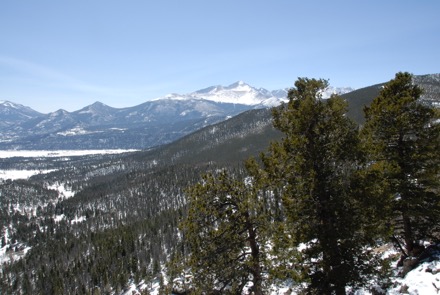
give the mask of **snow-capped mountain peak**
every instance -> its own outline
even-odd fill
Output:
[[[4,106],[2,107],[18,108],[19,107],[15,104],[8,101],[6,101],[0,100],[0,105]]]
[[[207,100],[219,103],[231,103],[251,106],[270,107],[278,104],[287,96],[287,92],[285,90],[282,96],[279,95],[280,89],[275,92],[267,90],[263,88],[256,88],[242,81],[238,81],[227,86],[217,85],[208,87],[188,94],[178,94],[174,93],[155,99],[156,100],[168,99],[175,100]]]
[[[321,92],[322,98],[325,99],[329,98],[334,94],[340,95],[356,90],[350,87],[334,87],[330,86],[325,89],[325,90]]]
[[[248,91],[254,89],[256,89],[246,83],[242,81],[238,81],[232,84],[227,87],[226,88],[230,90],[239,91]]]
[[[82,114],[103,115],[106,114],[113,112],[115,109],[101,102],[97,101],[96,102],[88,106],[87,106],[80,110],[75,113]]]
[[[35,112],[35,113],[37,112],[28,107],[24,106],[20,104],[19,104],[4,100],[0,100],[0,107],[3,109],[7,109],[11,110],[13,109],[23,111],[23,110]]]
[[[225,87],[223,86],[217,86],[204,89],[200,91],[193,92],[191,95],[199,99],[211,100],[212,101],[226,103],[231,103],[249,105],[261,105],[265,101],[271,98],[272,96],[269,91],[255,88],[246,83],[242,81],[239,81]]]
[[[177,100],[207,100],[219,103],[229,103],[245,105],[256,107],[271,107],[279,105],[282,102],[287,100],[287,96],[288,88],[270,91],[264,88],[256,88],[240,80],[227,86],[218,85],[212,86],[187,94],[179,94],[173,93],[157,99],[156,100],[166,99]],[[322,98],[328,98],[333,94],[341,94],[354,90],[348,87],[341,88],[329,87],[322,94]]]
[[[209,100],[220,102],[236,103],[241,104],[258,107],[271,107],[279,105],[281,102],[286,100],[287,94],[287,89],[283,89],[271,91],[264,88],[256,88],[242,81],[238,81],[226,87],[219,86],[214,89],[214,88],[208,93],[197,91],[197,95],[204,95],[203,98]]]
[[[35,111],[28,107],[15,103],[7,101],[0,101],[0,114],[1,118],[0,123],[0,127],[10,126],[14,126],[20,121],[38,117],[38,116],[42,115],[39,112]]]
[[[69,112],[63,109],[58,109],[58,110],[49,114],[50,117],[64,116],[69,114]]]

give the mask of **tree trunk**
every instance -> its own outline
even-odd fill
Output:
[[[344,277],[346,273],[337,271],[341,269],[342,263],[342,259],[339,248],[338,243],[336,239],[332,237],[328,237],[327,244],[323,254],[324,261],[325,283],[325,292],[328,292],[328,294],[345,295],[346,293],[345,286],[346,288],[346,281]]]
[[[320,204],[321,232],[319,238],[323,248],[323,256],[324,284],[325,286],[323,292],[330,294],[345,295],[346,293],[345,289],[346,281],[344,277],[346,274],[337,270],[341,268],[343,262],[340,249],[338,242],[338,233],[335,233],[335,229],[334,229],[336,221],[334,210],[331,205],[331,201],[328,194],[322,188],[320,198]]]
[[[398,164],[400,168],[400,182],[399,186],[401,197],[403,202],[402,215],[404,231],[404,236],[405,246],[406,252],[408,256],[412,256],[414,245],[413,239],[412,226],[410,218],[407,214],[411,205],[407,203],[410,202],[406,197],[406,193],[405,184],[408,180],[406,175],[408,172],[406,160],[407,158],[404,151],[404,132],[400,130],[398,141],[398,153],[399,157]]]
[[[412,230],[412,226],[410,218],[404,214],[403,215],[404,237],[405,242],[405,246],[406,252],[408,256],[412,256],[413,255],[414,245],[413,235]]]
[[[255,295],[263,295],[262,284],[262,277],[261,272],[262,272],[260,264],[260,253],[255,230],[252,223],[249,220],[249,214],[246,214],[247,225],[248,233],[248,237],[249,245],[251,249],[252,264],[252,268],[251,272],[253,276],[253,286],[252,290]]]

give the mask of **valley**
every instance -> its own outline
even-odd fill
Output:
[[[171,263],[188,253],[179,224],[187,215],[187,188],[199,182],[202,174],[224,170],[237,175],[245,174],[244,160],[257,156],[268,148],[271,142],[280,140],[284,135],[274,128],[271,107],[278,106],[280,102],[268,105],[255,104],[247,105],[226,101],[213,103],[207,100],[167,99],[128,109],[116,109],[97,103],[73,114],[60,111],[46,115],[39,115],[29,121],[20,117],[4,119],[1,128],[5,135],[0,142],[0,235],[1,289],[12,293],[30,293],[36,290],[44,290],[48,294],[128,294],[133,291],[144,294],[170,293],[173,280],[178,278],[177,270],[170,268]],[[361,110],[378,94],[383,84],[379,84],[342,94],[349,104],[348,116],[361,125],[365,122]],[[422,88],[427,89],[424,103],[436,106],[440,100],[440,80],[438,74],[416,77]],[[226,87],[211,87],[194,93],[212,97],[229,90],[247,97],[256,90],[240,82]],[[260,90],[258,95],[265,93],[264,100],[273,100],[276,94]],[[289,290],[280,287],[274,293]],[[129,117],[137,119],[129,122]]]

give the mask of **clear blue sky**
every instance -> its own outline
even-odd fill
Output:
[[[1,0],[0,5],[0,100],[7,100],[29,106],[38,111],[46,113],[62,108],[72,112],[99,100],[113,107],[128,107],[171,93],[186,93],[214,85],[228,85],[240,79],[254,86],[273,90],[292,86],[297,77],[328,78],[332,86],[349,86],[358,88],[390,80],[397,71],[408,71],[414,74],[440,73],[440,0],[313,1],[277,0],[211,0],[121,0],[29,1]]]

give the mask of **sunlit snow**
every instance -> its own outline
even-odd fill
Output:
[[[69,198],[74,196],[75,192],[68,188],[66,188],[64,184],[56,183],[54,184],[49,186],[46,188],[58,191],[60,195],[60,197]]]
[[[0,170],[0,179],[9,179],[13,180],[20,179],[26,179],[32,176],[40,174],[45,174],[56,170],[52,169],[50,170]]]
[[[110,149],[106,150],[0,150],[0,158],[23,157],[53,157],[74,156],[84,156],[88,155],[109,154],[116,154],[139,151],[134,149]]]
[[[88,131],[80,127],[76,127],[62,132],[58,132],[57,135],[65,136],[69,136],[82,135],[98,133],[102,132],[104,131]]]
[[[125,149],[110,149],[108,150],[41,150],[0,150],[0,158],[24,157],[25,158],[63,157],[76,156],[82,156],[104,154],[116,154],[139,151],[132,149],[127,150]],[[32,176],[40,174],[44,174],[49,173],[56,170],[20,170],[0,169],[0,179],[9,179],[13,180],[20,179],[26,179]],[[65,197],[69,197],[70,193],[65,189],[63,193]],[[60,191],[60,188],[52,188],[55,189]]]
[[[426,261],[422,263],[417,267],[411,271],[403,278],[396,278],[394,281],[395,286],[393,289],[389,290],[387,294],[394,295],[405,293],[408,294],[419,295],[440,294],[440,265],[439,256],[432,257],[433,261]]]
[[[15,247],[21,250],[16,251],[14,250],[12,251],[6,251],[10,245],[7,245],[2,248],[0,248],[0,265],[5,264],[3,263],[8,263],[19,260],[20,259],[31,249],[31,247],[25,246],[22,244],[20,245],[16,245]]]

